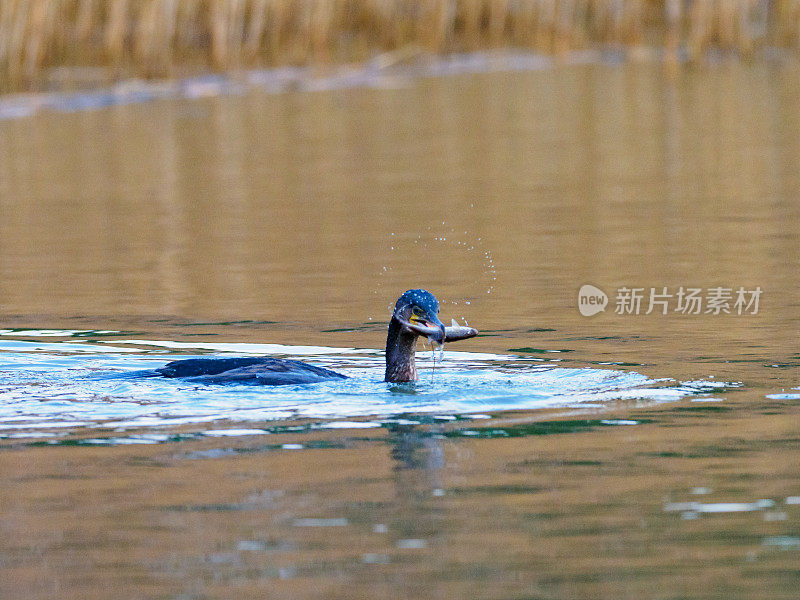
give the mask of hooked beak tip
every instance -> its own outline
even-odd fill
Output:
[[[446,331],[445,326],[438,317],[436,314],[428,314],[427,323],[431,328],[435,328],[435,331],[431,332],[427,337],[431,340],[441,345],[444,344],[446,337]]]

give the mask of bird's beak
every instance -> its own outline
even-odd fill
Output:
[[[414,332],[440,344],[444,343],[446,335],[445,325],[441,322],[437,315],[428,313],[423,318],[412,317],[411,321],[400,320],[408,329]]]

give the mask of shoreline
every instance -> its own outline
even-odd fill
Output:
[[[614,66],[628,64],[658,63],[669,69],[673,64],[668,58],[666,49],[642,47],[609,47],[600,49],[572,51],[557,55],[519,50],[494,50],[444,55],[432,54],[416,49],[384,53],[362,64],[351,63],[323,68],[312,66],[241,70],[224,73],[208,73],[183,78],[150,80],[133,78],[113,83],[103,83],[80,90],[16,93],[0,95],[0,122],[31,117],[44,111],[69,113],[169,99],[196,99],[227,96],[238,96],[255,91],[270,94],[297,92],[320,92],[347,89],[377,89],[408,86],[415,80],[485,73],[533,72],[561,67],[592,64]],[[762,50],[755,61],[788,65],[797,63],[793,52],[771,48]],[[725,64],[738,58],[730,53],[711,52],[706,58],[706,65]],[[678,65],[685,65],[690,62],[687,52],[681,52]]]

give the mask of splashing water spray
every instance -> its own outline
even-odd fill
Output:
[[[445,340],[443,336],[442,342],[438,344],[435,340],[431,340],[431,348],[432,370],[432,381],[435,377],[436,359],[436,346],[438,345],[440,350],[439,355],[439,363],[443,362],[444,354],[444,350]]]
[[[447,228],[447,220],[441,222],[441,233],[437,234],[433,226],[427,226],[427,231],[417,236],[413,241],[413,246],[406,240],[392,232],[388,241],[390,253],[399,252],[405,244],[407,250],[425,253],[430,246],[437,245],[448,246],[452,249],[483,256],[479,259],[483,264],[483,275],[489,278],[486,294],[491,294],[494,290],[497,278],[496,269],[491,251],[485,248],[483,238],[479,237],[469,240],[469,231],[463,231],[463,238],[454,227]],[[441,343],[430,339],[432,364],[431,379],[435,379],[436,365],[437,359],[436,355],[437,345],[439,352],[439,363],[444,361],[444,345],[445,341],[444,336]],[[383,279],[393,279],[397,278],[392,265],[383,265],[378,273],[377,284],[372,294],[379,294]],[[464,305],[471,305],[471,299],[461,298]],[[449,302],[456,307],[460,302],[454,300]],[[452,318],[452,326],[459,327],[458,323]],[[472,284],[480,287],[480,282],[476,280]],[[392,304],[388,304],[386,309],[392,311]],[[371,315],[368,320],[373,321]]]

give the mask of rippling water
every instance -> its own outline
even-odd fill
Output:
[[[382,352],[351,348],[301,347],[269,344],[195,343],[113,338],[105,340],[96,331],[6,331],[21,339],[0,340],[0,437],[19,438],[60,437],[86,426],[119,432],[134,428],[171,426],[216,421],[236,422],[318,418],[329,419],[372,416],[391,417],[409,413],[466,414],[505,410],[587,406],[621,399],[648,402],[672,401],[729,387],[726,383],[707,381],[678,382],[651,379],[638,373],[611,369],[559,367],[541,358],[532,360],[508,355],[447,351],[436,366],[432,358],[419,360],[422,376],[419,382],[407,384],[384,384]],[[222,353],[268,355],[307,360],[322,367],[338,369],[350,379],[309,385],[267,386],[239,385],[206,385],[145,376],[141,371],[165,364],[164,350],[142,352],[142,345],[182,350],[189,357],[192,349]],[[24,340],[32,334],[47,339],[58,336],[80,338],[92,335],[92,342],[68,341],[61,342]]]

